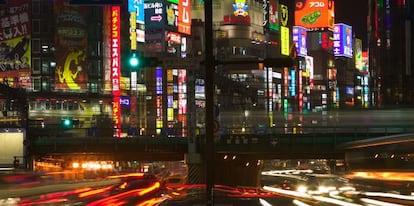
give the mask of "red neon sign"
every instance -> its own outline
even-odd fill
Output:
[[[121,137],[121,123],[120,88],[120,47],[120,6],[112,6],[111,9],[111,70],[112,86],[113,104],[112,111],[113,117],[114,137]]]

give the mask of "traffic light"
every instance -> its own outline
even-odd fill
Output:
[[[133,53],[129,60],[129,63],[131,67],[137,67],[139,64],[139,60],[136,54],[134,53]]]
[[[129,64],[131,67],[131,69],[143,68],[148,67],[156,67],[161,65],[163,63],[156,57],[138,57],[138,55],[134,53],[133,52],[131,56],[129,59]]]
[[[61,120],[61,124],[62,128],[67,129],[72,128],[73,126],[73,120],[70,118],[66,118]]]

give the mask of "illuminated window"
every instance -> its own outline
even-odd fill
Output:
[[[32,83],[33,91],[36,92],[40,91],[41,87],[41,81],[40,77],[33,77],[32,79]]]

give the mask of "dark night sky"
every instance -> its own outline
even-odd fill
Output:
[[[356,38],[363,39],[361,40],[366,41],[367,37],[366,32],[366,17],[368,13],[368,0],[335,0],[335,23],[342,23],[347,24],[352,26],[355,34]]]

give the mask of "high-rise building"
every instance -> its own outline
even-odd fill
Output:
[[[371,92],[372,104],[375,106],[381,106],[401,104],[409,105],[414,103],[414,92],[412,88],[414,87],[414,71],[412,63],[413,55],[412,50],[413,46],[412,35],[413,28],[412,13],[412,1],[402,0],[369,0],[369,8],[367,21],[368,31],[369,65],[372,79],[371,83],[372,93]]]

